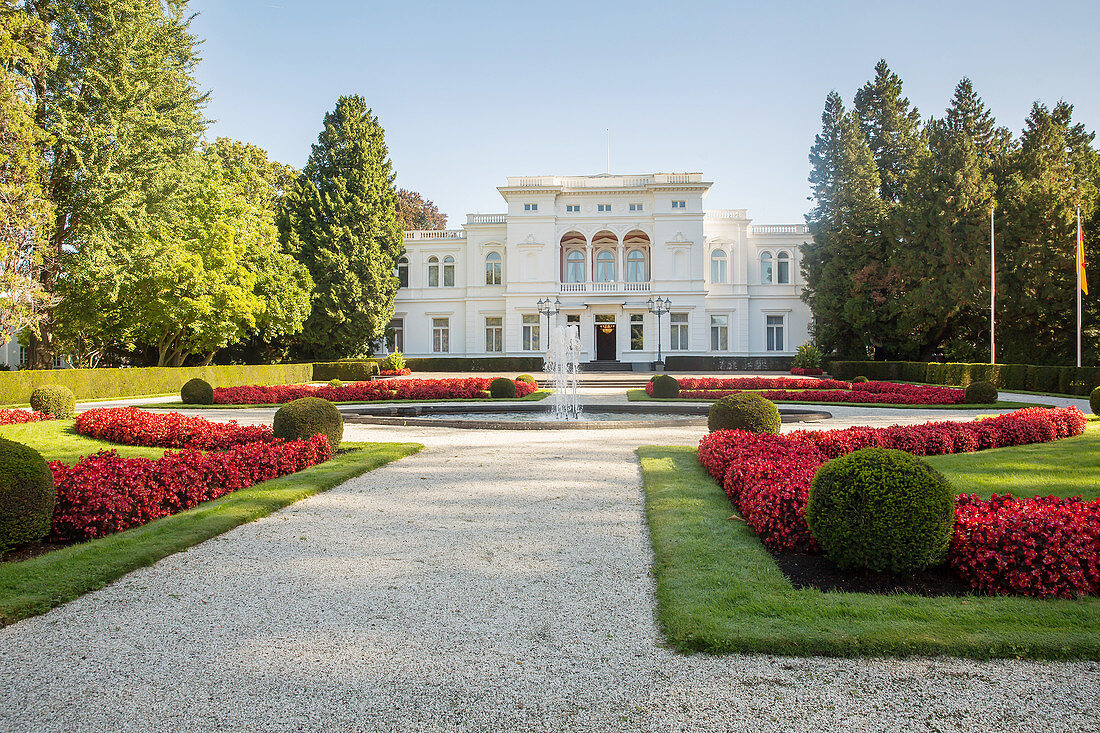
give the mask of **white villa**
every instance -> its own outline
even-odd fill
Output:
[[[552,323],[578,324],[584,349],[582,361],[636,363],[639,369],[657,360],[659,346],[670,368],[729,368],[763,364],[761,357],[789,357],[808,337],[811,313],[801,299],[800,246],[808,237],[805,224],[755,225],[743,209],[706,211],[702,203],[711,185],[700,173],[621,175],[511,177],[498,189],[507,204],[507,214],[469,214],[463,229],[407,231],[398,271],[400,283],[388,346],[414,357],[538,356],[545,352],[548,317],[540,314],[537,302],[546,298],[561,305]],[[660,335],[649,301],[661,297],[672,304],[660,320]],[[707,357],[681,361],[674,357]]]

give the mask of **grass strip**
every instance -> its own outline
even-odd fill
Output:
[[[341,447],[351,449],[323,463],[291,475],[254,485],[174,515],[156,520],[145,525],[19,562],[0,563],[0,627],[42,613],[106,585],[132,570],[150,565],[167,556],[264,516],[309,496],[330,489],[354,477],[421,450],[423,446],[412,443],[344,443]]]
[[[1019,409],[1027,407],[1049,407],[1049,405],[1034,403],[999,401],[993,404],[977,405],[958,404],[948,405],[903,404],[885,403],[867,403],[820,401],[772,400],[776,404],[791,404],[811,406],[835,406],[881,408],[912,409],[945,410]],[[714,403],[714,399],[680,398],[655,398],[647,394],[644,389],[630,389],[627,393],[628,401],[647,402],[677,402]],[[767,390],[743,390],[747,391],[762,392]]]
[[[977,658],[1100,659],[1100,597],[1073,600],[975,596],[926,598],[917,596],[846,593],[793,588],[756,537],[743,522],[728,518],[734,513],[726,495],[698,463],[694,447],[645,446],[638,449],[645,490],[646,516],[653,544],[659,626],[672,647],[684,653],[763,653],[802,656],[819,655],[839,657],[945,655]]]

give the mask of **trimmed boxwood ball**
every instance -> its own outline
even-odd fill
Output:
[[[46,461],[37,451],[23,444],[0,438],[0,552],[11,546],[42,539],[50,531],[56,496],[53,476]]]
[[[535,379],[531,375],[527,374],[521,374],[515,378],[515,382],[523,382],[533,384],[537,383]]]
[[[315,397],[305,397],[290,402],[279,408],[275,414],[272,426],[274,437],[289,441],[307,439],[319,434],[327,435],[331,449],[336,450],[341,441],[344,425],[341,413],[333,403],[327,400]]]
[[[965,402],[972,404],[991,404],[996,402],[998,398],[998,390],[992,383],[983,381],[970,383],[965,390]]]
[[[333,387],[344,387],[344,382],[339,379],[334,379],[328,380],[328,386]]]
[[[1092,390],[1089,401],[1091,410],[1094,415],[1100,415],[1100,385]]]
[[[75,400],[73,392],[67,387],[59,385],[43,385],[33,390],[30,395],[29,403],[32,410],[51,414],[58,419],[70,419],[74,417],[75,411]]]
[[[516,393],[515,383],[511,380],[503,377],[499,377],[492,380],[490,384],[490,395],[494,398],[514,398]]]
[[[743,392],[718,399],[711,407],[708,416],[708,428],[711,432],[723,429],[737,429],[755,433],[765,433],[778,434],[781,426],[781,417],[778,409],[774,403],[755,393]]]
[[[207,382],[198,378],[193,378],[183,385],[181,389],[181,401],[185,404],[210,405],[214,404],[214,394],[212,386]]]
[[[651,380],[653,385],[652,396],[659,398],[675,398],[679,396],[680,388],[679,381],[668,375],[663,374],[655,375]]]
[[[852,383],[866,383],[870,380],[864,376],[857,376],[852,379]]]
[[[865,448],[827,462],[817,472],[810,487],[805,514],[808,526],[822,549],[843,569],[865,568],[877,572],[912,573],[942,563],[945,559],[955,520],[955,496],[950,483],[926,462],[904,451],[878,448]]]

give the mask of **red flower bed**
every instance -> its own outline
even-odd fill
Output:
[[[829,379],[753,378],[685,378],[680,380],[680,399],[717,399],[746,390],[758,391],[764,398],[775,401],[874,403],[885,404],[926,404],[931,405],[960,404],[965,402],[965,390],[943,387],[903,384],[883,382],[851,383]],[[646,393],[652,396],[652,383],[646,385]]]
[[[272,430],[266,426],[242,426],[233,421],[221,423],[175,413],[152,413],[132,407],[117,408],[96,408],[84,412],[76,419],[76,431],[83,435],[122,444],[171,448],[187,448],[201,450],[220,450],[242,444],[272,441]]]
[[[104,451],[82,459],[72,467],[57,461],[51,463],[57,495],[50,540],[58,541],[91,539],[127,529],[192,507],[200,503],[257,483],[293,473],[327,460],[331,454],[327,437],[319,435],[310,439],[290,442],[258,442],[235,446],[226,451],[205,453],[191,449],[167,453],[160,459],[126,458],[113,451]]]
[[[851,382],[829,379],[797,379],[789,377],[745,377],[725,378],[703,377],[697,378],[685,377],[678,380],[682,391],[725,391],[764,390],[827,389],[839,389],[846,390],[851,388]]]
[[[949,552],[949,565],[974,588],[988,594],[1073,598],[1100,593],[1100,500],[1088,501],[1050,497],[1024,499],[994,495],[987,501],[975,495],[961,495],[956,500],[956,524]]]
[[[810,376],[817,376],[823,374],[823,370],[819,368],[813,368],[793,367],[790,371],[791,375]]]
[[[280,404],[308,396],[315,396],[334,402],[360,402],[386,400],[481,399],[489,399],[488,390],[491,379],[483,377],[446,379],[401,379],[359,382],[338,387],[306,385],[243,386],[214,389],[214,401],[218,404]],[[534,392],[538,386],[523,382],[516,382],[516,397],[523,397]]]
[[[19,409],[0,409],[0,425],[31,423],[55,419],[53,415],[45,413]]]
[[[411,369],[407,368],[404,368],[396,370],[380,370],[380,376],[387,377],[402,376],[406,376],[412,374]]]
[[[1087,421],[1077,407],[1062,408],[1025,408],[1009,414],[967,422],[930,422],[923,425],[876,428],[857,427],[827,431],[799,431],[783,435],[761,435],[729,430],[712,432],[701,440],[697,459],[720,484],[766,547],[774,551],[809,552],[817,549],[804,517],[809,486],[818,467],[828,460],[870,446],[893,448],[927,456],[1044,442],[1082,434]],[[1082,502],[1078,499],[993,497],[990,501],[964,496],[957,499],[957,523],[948,558],[950,565],[974,588],[990,593],[1072,597],[1100,593],[1100,501]]]

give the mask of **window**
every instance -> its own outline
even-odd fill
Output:
[[[567,314],[566,319],[566,325],[571,331],[571,327],[576,326],[577,330],[577,334],[579,337],[580,321],[580,314]]]
[[[644,210],[643,203],[630,203],[629,206],[629,211],[634,212],[640,212]]]
[[[580,213],[580,205],[572,204],[566,204],[566,213]]]
[[[712,283],[727,283],[727,258],[725,250],[721,249],[717,249],[712,253],[711,264],[711,279]]]
[[[538,203],[524,203],[524,211],[538,211]]]
[[[673,200],[671,203],[673,209],[686,209],[686,201],[680,200]]]
[[[405,288],[409,287],[409,262],[407,257],[403,256],[399,260],[397,266],[397,274],[399,282],[399,287]]]
[[[19,350],[19,367],[26,367],[29,362],[29,349],[20,345]]]
[[[627,255],[626,272],[628,282],[646,282],[648,278],[646,276],[646,260],[645,253],[640,250],[633,250]]]
[[[454,287],[455,283],[455,259],[451,256],[446,256],[443,261],[443,285],[446,287]]]
[[[503,317],[485,317],[485,337],[486,341],[485,348],[486,352],[503,352]]]
[[[670,350],[686,350],[689,348],[688,331],[688,313],[672,313],[670,316]]]
[[[59,356],[55,356],[53,359],[53,369],[59,369],[63,368],[63,357]]]
[[[387,347],[390,352],[404,352],[404,341],[403,337],[404,333],[403,322],[403,318],[393,318],[386,329],[386,339]]]
[[[611,211],[611,204],[597,204],[597,212],[610,213]]]
[[[439,287],[439,260],[435,255],[428,258],[428,287]]]
[[[630,314],[630,349],[633,351],[640,351],[644,349],[643,326],[643,314]]]
[[[790,284],[790,255],[786,252],[780,252],[777,257],[776,268],[776,282],[780,284]]]
[[[502,259],[500,253],[496,252],[490,252],[486,257],[485,263],[486,277],[486,285],[502,285]]]
[[[721,315],[711,315],[710,319],[711,325],[711,351],[729,351],[729,340],[728,315],[723,314]]]
[[[784,351],[784,325],[785,317],[782,315],[768,315],[766,318],[766,350],[778,352]]]
[[[566,281],[570,283],[579,283],[585,281],[585,271],[584,254],[576,249],[568,253],[566,257]]]
[[[522,320],[522,349],[525,351],[537,351],[539,348],[540,336],[540,316],[536,314],[524,314]]]
[[[432,318],[433,353],[449,353],[449,318]]]
[[[773,282],[773,259],[771,253],[765,252],[760,255],[761,271],[761,284],[769,284]]]
[[[615,279],[615,267],[614,254],[608,250],[603,250],[597,255],[596,262],[596,282],[613,282]]]

